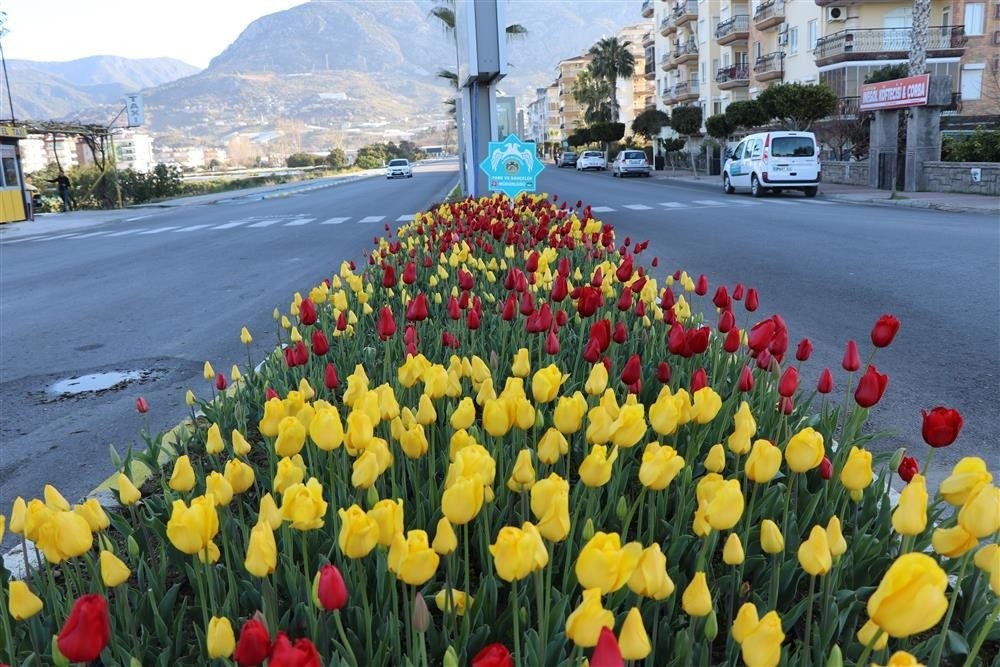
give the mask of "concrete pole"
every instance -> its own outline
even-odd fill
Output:
[[[926,64],[926,56],[931,8],[931,0],[914,0],[913,7],[913,23],[909,64],[909,75],[913,76],[925,73],[927,69]]]

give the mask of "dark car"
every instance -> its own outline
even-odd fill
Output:
[[[575,167],[577,162],[578,156],[575,152],[563,152],[557,159],[557,168],[568,167]]]

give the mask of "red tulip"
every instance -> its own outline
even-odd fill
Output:
[[[606,319],[601,319],[590,326],[590,337],[597,340],[601,354],[609,348],[611,340],[611,327],[610,320]]]
[[[138,413],[142,414],[146,414],[149,409],[148,403],[144,397],[140,396],[136,399],[135,407]]]
[[[559,339],[556,330],[549,330],[546,340],[546,350],[547,354],[552,355],[558,354],[560,349]]]
[[[340,384],[338,375],[335,367],[333,363],[327,363],[324,374],[324,384],[328,390],[334,390],[338,388]]]
[[[612,339],[616,344],[622,344],[626,342],[628,337],[628,332],[624,322],[617,322],[613,330]]]
[[[312,343],[312,351],[315,356],[324,356],[330,349],[329,341],[325,333],[321,329],[317,328],[313,330],[311,337]]]
[[[319,570],[318,577],[317,596],[322,607],[329,611],[339,610],[345,606],[348,600],[348,590],[339,569],[330,564],[326,564]]]
[[[458,276],[459,286],[462,290],[470,290],[474,288],[475,282],[472,274],[467,271],[463,268],[460,268]]]
[[[829,368],[825,368],[821,373],[817,386],[817,392],[823,394],[827,394],[833,391],[834,386],[834,382],[832,374]]]
[[[878,373],[877,369],[874,365],[870,365],[865,373],[860,379],[855,394],[855,399],[859,406],[869,408],[877,404],[882,397],[888,384],[888,375]]]
[[[273,398],[277,398],[279,397],[276,391],[272,387],[267,387],[265,391],[265,401],[271,400]]]
[[[521,294],[519,305],[519,312],[523,315],[527,316],[535,312],[535,305],[531,292],[526,291]]]
[[[736,326],[735,316],[731,310],[723,310],[719,318],[719,322],[717,328],[720,333],[727,333]]]
[[[405,265],[402,275],[403,282],[408,285],[412,285],[417,280],[416,267],[415,262],[411,261]]]
[[[709,288],[707,277],[703,274],[701,274],[696,282],[695,291],[696,295],[702,296],[706,294]]]
[[[295,363],[295,365],[303,365],[307,363],[309,359],[309,352],[303,340],[297,340],[293,348],[293,352]]]
[[[700,327],[696,329],[690,329],[685,332],[685,337],[688,348],[692,354],[700,354],[706,351],[708,346],[710,335],[710,327]]]
[[[69,616],[58,635],[57,644],[59,651],[71,662],[80,662],[87,663],[97,660],[110,638],[110,620],[106,601],[103,596],[96,594],[87,594],[78,598],[74,603]]]
[[[337,331],[345,331],[348,324],[346,315],[343,311],[338,316],[336,326]]]
[[[828,480],[832,478],[833,474],[833,466],[831,461],[828,457],[824,456],[819,466],[820,474],[823,479]]]
[[[577,310],[582,317],[588,317],[594,315],[603,303],[603,297],[601,291],[595,287],[587,286],[579,287],[579,296],[577,299]]]
[[[754,385],[754,379],[752,371],[749,366],[744,366],[741,372],[738,387],[739,391],[745,393],[751,391]]]
[[[225,390],[228,385],[225,375],[221,373],[217,373],[215,380],[215,386],[217,390],[221,391]]]
[[[476,654],[472,659],[470,667],[514,667],[513,657],[505,646],[499,643],[493,643],[485,647]]]
[[[596,288],[600,288],[603,282],[603,271],[599,266],[595,271],[592,277],[591,282],[591,287]]]
[[[669,289],[664,289],[661,295],[661,300],[660,304],[662,309],[665,311],[670,311],[675,303],[674,293]]]
[[[804,362],[808,360],[813,350],[813,346],[809,338],[803,338],[799,343],[796,352],[796,359],[801,362]]]
[[[557,303],[563,301],[568,295],[568,278],[564,275],[560,275],[555,278],[553,288],[551,292],[552,299]]]
[[[603,627],[589,664],[592,667],[624,667],[624,662],[618,642],[612,630],[607,627]]]
[[[565,310],[559,309],[556,313],[555,319],[558,326],[562,327],[566,324],[568,320],[568,316]]]
[[[529,272],[536,272],[538,269],[539,258],[539,253],[536,251],[532,251],[527,259],[525,266],[525,270]]]
[[[654,257],[652,261],[651,262],[651,266],[654,268],[658,267],[659,263],[658,257]]]
[[[616,276],[619,281],[624,283],[631,277],[634,270],[633,260],[630,255],[626,255],[622,262],[616,270]]]
[[[448,314],[450,319],[454,320],[458,320],[461,316],[460,308],[458,300],[454,296],[450,296],[447,304],[447,308]]]
[[[899,329],[900,323],[898,319],[893,316],[888,314],[884,314],[878,319],[871,332],[871,339],[874,346],[881,348],[886,347],[891,343]]]
[[[302,324],[307,325],[311,325],[315,323],[317,319],[317,314],[314,302],[309,297],[302,300],[299,306],[299,319]]]
[[[657,378],[661,383],[666,384],[670,382],[671,376],[671,370],[669,364],[665,361],[660,362],[657,368]]]
[[[741,342],[741,333],[740,329],[735,327],[727,333],[724,343],[723,348],[727,353],[734,353],[739,349]]]
[[[617,308],[623,312],[630,310],[632,307],[632,292],[627,289],[622,291],[617,303]]]
[[[641,378],[641,360],[638,354],[634,354],[628,359],[623,368],[620,376],[623,383],[627,385],[631,385]]]
[[[756,310],[759,306],[759,297],[756,288],[749,288],[746,294],[745,307],[747,311],[752,312]]]
[[[321,667],[320,657],[315,647],[309,639],[303,638],[297,639],[293,645],[284,632],[279,633],[272,649],[268,663],[268,667]]]
[[[963,418],[957,410],[939,406],[934,408],[929,412],[922,410],[923,419],[922,428],[922,436],[926,443],[932,447],[937,448],[949,446],[955,441],[963,425]]]
[[[744,295],[744,285],[741,283],[737,283],[734,287],[732,298],[737,301],[742,300]]]
[[[776,327],[775,322],[771,319],[767,319],[755,324],[751,329],[748,335],[748,346],[755,355],[767,349],[768,349],[775,334]]]
[[[425,294],[421,292],[408,303],[406,309],[405,316],[408,321],[421,321],[426,319],[429,315],[429,308],[427,298]]]
[[[915,458],[906,456],[904,456],[901,461],[897,471],[901,479],[908,483],[910,482],[915,474],[919,473],[919,465]]]
[[[582,354],[583,357],[588,363],[593,364],[597,362],[600,358],[601,354],[600,344],[595,337],[591,337],[586,345]]]
[[[793,366],[789,366],[782,375],[779,382],[779,394],[784,397],[789,397],[793,396],[798,386],[799,378],[797,369]]]
[[[692,356],[685,331],[682,325],[675,323],[670,328],[668,332],[668,350],[673,354],[687,358]]]
[[[240,635],[233,654],[234,659],[240,667],[259,667],[269,657],[271,650],[271,643],[269,634],[265,625],[256,618],[250,618],[241,628]]]
[[[477,330],[480,326],[481,321],[481,317],[478,311],[474,310],[469,310],[466,323],[469,330]]]
[[[854,372],[860,369],[861,363],[857,345],[853,339],[848,341],[842,361],[842,367],[849,372]]]
[[[512,321],[516,316],[517,301],[515,293],[511,292],[505,301],[502,310],[501,316],[504,321]]]
[[[794,407],[793,397],[780,397],[778,406],[778,410],[783,414],[788,415],[792,414]]]
[[[727,289],[724,285],[720,285],[717,289],[713,298],[713,302],[715,306],[721,309],[728,309],[730,305],[730,298]]]
[[[699,367],[692,375],[691,379],[690,388],[692,395],[702,388],[706,387],[708,383],[707,380],[707,373],[703,367]]]

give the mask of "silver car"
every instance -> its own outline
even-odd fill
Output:
[[[612,165],[612,176],[623,177],[631,174],[635,174],[647,177],[651,177],[651,168],[648,162],[645,151],[630,149],[619,152]]]
[[[412,170],[409,162],[405,159],[391,159],[386,167],[386,178],[391,179],[399,177],[402,178],[413,178]]]
[[[599,151],[584,151],[577,160],[575,168],[579,171],[584,171],[589,169],[602,170],[607,170],[607,163],[603,153]]]

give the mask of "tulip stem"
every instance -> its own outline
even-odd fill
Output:
[[[518,593],[518,580],[514,579],[511,583],[512,587],[513,615],[513,635],[514,657],[514,663],[515,667],[521,667],[522,663],[520,646],[521,642],[519,627],[520,613]]]
[[[810,577],[808,599],[806,609],[806,617],[804,635],[804,648],[807,655],[811,654],[811,647],[812,643],[811,639],[813,608],[814,603],[816,576],[812,574]]]
[[[927,456],[924,463],[921,474],[926,477],[928,473],[931,462],[935,451],[935,447],[929,447]]]
[[[771,556],[771,572],[769,600],[769,610],[777,610],[778,586],[779,577],[778,573],[779,569],[778,564],[778,554],[776,553]]]
[[[798,477],[798,473],[792,472],[789,479],[784,508],[782,522],[780,527],[784,534],[790,538],[794,537],[797,531],[790,531],[788,527],[788,520],[791,498],[795,491],[796,484]]]
[[[10,664],[17,664],[14,641],[10,624],[10,619],[7,612],[8,606],[6,599],[5,589],[0,586],[0,618],[2,618],[2,626],[4,646],[8,647],[8,654],[6,658]]]
[[[885,632],[883,629],[879,628],[870,640],[868,644],[866,644],[860,658],[856,663],[857,667],[866,667],[868,664],[868,659],[874,647],[879,641]]]
[[[953,615],[959,592],[966,568],[974,552],[970,550],[962,557],[959,569],[959,573],[955,582],[948,608],[944,619],[939,637],[934,649],[930,660],[928,664],[933,665],[939,665],[946,640],[951,619]]]
[[[538,616],[538,648],[537,659],[539,664],[546,665],[547,635],[547,627],[548,629],[547,617],[545,613],[545,602],[543,578],[544,574],[544,570],[536,570],[534,574],[537,612]]]
[[[351,662],[355,667],[359,667],[358,661],[351,645],[346,635],[341,618],[341,611],[338,609],[333,612],[335,622],[340,640],[351,658]]]
[[[464,589],[467,596],[471,594],[470,571],[469,531],[467,521],[463,526],[464,573]],[[468,638],[470,621],[470,614],[467,609],[467,613],[463,615],[461,639],[459,645],[464,647]]]
[[[980,649],[993,626],[998,616],[1000,616],[1000,600],[994,606],[992,611],[988,616],[985,623],[976,636],[967,658],[962,667],[972,667]]]

